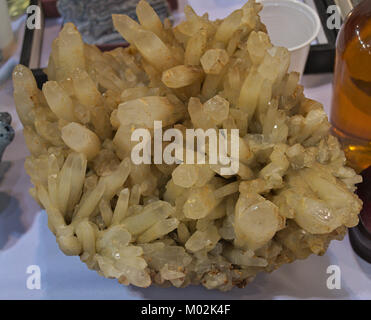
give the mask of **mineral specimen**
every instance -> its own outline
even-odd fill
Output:
[[[244,287],[260,272],[271,272],[283,264],[315,254],[324,255],[331,240],[343,238],[347,228],[357,224],[362,203],[354,193],[355,184],[362,180],[352,169],[345,166],[346,159],[337,139],[329,133],[330,124],[321,104],[304,97],[298,73],[287,73],[291,58],[287,49],[273,46],[258,15],[262,6],[252,0],[223,20],[209,21],[208,15],[198,16],[189,6],[185,10],[186,20],[174,28],[168,20],[163,23],[145,1],[140,1],[137,10],[140,24],[125,15],[113,15],[113,22],[116,28],[132,46],[103,53],[93,46],[84,43],[73,24],[67,23],[53,44],[47,72],[49,81],[39,90],[30,70],[20,65],[13,71],[14,95],[18,114],[24,126],[24,136],[31,154],[24,165],[34,186],[30,193],[46,209],[50,227],[62,251],[68,255],[79,255],[82,261],[105,277],[118,279],[119,283],[145,287],[154,284],[181,287],[200,284],[209,289],[229,290],[234,286]],[[133,164],[130,155],[135,145],[130,136],[138,128],[153,130],[155,120],[161,120],[164,128],[175,128],[183,132],[194,128],[239,129],[239,168],[236,175],[222,174],[223,164]]]

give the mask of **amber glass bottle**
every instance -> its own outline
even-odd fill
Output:
[[[350,165],[359,172],[371,165],[371,0],[363,0],[348,16],[338,36],[334,80],[334,87],[333,102],[331,112],[331,122],[333,126],[333,133],[338,136],[342,143]]]
[[[363,183],[359,184],[357,192],[363,203],[363,208],[360,215],[360,222],[358,226],[349,230],[349,236],[353,248],[362,258],[371,263],[371,135],[371,0],[363,0],[348,16],[338,36],[334,80],[334,92],[331,113],[331,120],[333,127],[333,133],[338,136],[343,145],[350,166],[362,173]]]

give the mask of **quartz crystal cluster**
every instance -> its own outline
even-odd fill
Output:
[[[284,264],[316,254],[323,255],[332,239],[342,240],[347,228],[357,225],[362,203],[354,193],[355,185],[362,180],[352,169],[345,166],[346,159],[337,139],[329,133],[330,124],[321,104],[304,97],[298,73],[287,73],[291,58],[287,49],[273,46],[258,14],[262,6],[252,0],[223,20],[209,21],[207,14],[199,16],[188,6],[185,10],[186,20],[175,27],[166,19],[163,24],[146,1],[140,1],[137,8],[139,23],[124,15],[113,15],[114,26],[131,45],[104,53],[84,42],[73,24],[67,23],[53,43],[47,72],[48,80],[39,91],[31,71],[22,65],[16,67],[13,74],[15,102],[18,114],[24,126],[24,137],[31,155],[26,159],[25,167],[34,186],[29,192],[46,211],[50,230],[54,233],[60,249],[67,255],[77,255],[91,269],[108,278],[116,278],[122,284],[147,287],[153,284],[179,287],[201,284],[209,289],[230,290],[233,286],[244,287],[260,272],[271,272]],[[135,143],[131,141],[131,133],[138,128],[153,130],[154,119],[161,121],[164,128],[176,128],[182,132],[194,128],[239,129],[239,170],[234,176],[222,176],[220,164],[133,164],[130,154]]]

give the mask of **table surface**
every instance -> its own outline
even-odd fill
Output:
[[[321,257],[316,256],[284,266],[271,274],[259,274],[255,281],[243,289],[236,288],[227,293],[206,290],[202,287],[190,287],[182,289],[170,288],[165,289],[156,287],[144,289],[122,286],[116,281],[103,278],[80,262],[78,257],[68,257],[63,255],[58,248],[54,237],[47,227],[47,220],[45,212],[41,210],[28,193],[31,183],[24,169],[24,160],[28,154],[22,133],[22,127],[16,114],[12,94],[12,82],[8,80],[0,86],[0,112],[8,111],[13,117],[12,125],[16,132],[14,141],[7,149],[0,167],[1,178],[0,183],[0,299],[290,299],[371,299],[371,265],[362,260],[353,252],[347,236],[343,241],[333,241],[325,255]],[[302,80],[306,96],[321,101],[328,113],[332,94],[332,74],[304,76]],[[43,47],[42,62],[44,66],[50,51],[50,44],[60,28],[60,19],[46,21],[46,26]],[[41,269],[41,288],[33,290],[27,289],[28,267],[36,264]],[[341,289],[327,289],[327,282],[331,274],[327,273],[328,267],[333,265],[339,266],[341,273]]]

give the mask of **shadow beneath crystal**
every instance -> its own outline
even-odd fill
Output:
[[[352,276],[341,280],[342,288],[331,290],[327,288],[327,282],[331,274],[326,273],[329,265],[338,265],[343,269],[343,262],[334,248],[321,257],[312,256],[305,260],[297,261],[291,264],[285,265],[271,274],[259,274],[254,281],[249,284],[243,289],[235,288],[228,292],[222,292],[215,290],[208,290],[201,286],[193,286],[178,289],[173,287],[165,288],[154,286],[147,288],[139,288],[132,286],[127,287],[119,284],[117,280],[103,278],[94,271],[90,270],[80,261],[79,257],[67,257],[59,249],[54,236],[47,227],[47,216],[44,210],[38,216],[37,220],[39,236],[39,243],[37,253],[36,262],[40,267],[43,273],[43,284],[44,296],[50,299],[112,299],[127,300],[131,299],[184,300],[188,299],[193,300],[251,300],[262,299],[266,300],[273,299],[345,299],[354,298],[354,294],[347,284],[352,282]]]
[[[262,273],[257,275],[255,280],[242,289],[234,288],[228,292],[222,292],[214,290],[208,290],[201,286],[193,286],[185,288],[166,288],[152,287],[144,289],[131,286],[130,290],[138,294],[145,299],[164,299],[172,300],[193,299],[198,300],[203,299],[222,300],[237,300],[262,299],[266,300],[277,299],[346,299],[352,295],[349,289],[343,282],[341,290],[331,290],[327,288],[327,281],[330,274],[327,274],[327,268],[332,264],[328,255],[322,257],[312,256],[306,260],[298,261],[291,264],[282,266],[281,268],[271,274]]]
[[[22,211],[19,204],[19,201],[15,198],[4,192],[0,192],[0,250],[4,250],[9,248],[14,245],[17,241],[25,232],[26,228],[22,222]]]
[[[9,170],[10,169],[12,165],[11,162],[7,161],[1,161],[0,164],[0,185],[3,182],[5,175]]]
[[[24,159],[20,159],[12,162],[4,161],[0,162],[0,250],[6,250],[14,246],[17,242],[29,229],[32,225],[36,214],[39,209],[38,204],[32,199],[28,192],[28,190],[31,185],[29,178],[24,169]]]

